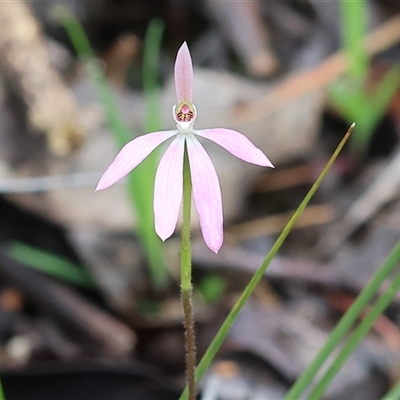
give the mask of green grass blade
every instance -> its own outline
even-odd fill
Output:
[[[146,251],[149,260],[149,264],[152,280],[156,288],[162,289],[166,287],[168,283],[168,272],[163,259],[163,249],[162,242],[156,234],[154,228],[154,215],[153,211],[154,183],[159,156],[160,148],[156,148],[129,176],[130,188],[131,195],[134,199],[135,203],[139,205],[143,217],[138,224],[142,236],[152,239],[145,243]],[[145,126],[145,131],[149,132],[153,131],[157,131],[161,129],[161,115],[160,94],[158,82],[159,58],[162,36],[164,29],[164,25],[161,20],[154,19],[149,23],[144,43],[143,68],[143,83],[146,107]],[[136,190],[135,184],[141,180],[141,190]]]
[[[163,246],[154,229],[154,217],[152,211],[153,191],[156,156],[152,154],[137,167],[127,178],[127,190],[137,221],[137,230],[145,251],[151,274],[153,284],[156,289],[164,289],[168,282],[167,272],[163,258]],[[113,94],[99,65],[94,58],[94,53],[79,21],[64,6],[57,6],[56,12],[72,41],[80,58],[86,67],[89,76],[96,88],[100,101],[104,108],[108,125],[113,133],[120,148],[132,139],[132,134],[122,120]],[[161,40],[162,30],[158,25],[154,28],[150,28],[145,43],[145,53],[149,51],[149,47],[154,46],[153,53],[159,54],[159,44]],[[150,60],[155,62],[154,55]]]
[[[346,360],[352,353],[377,319],[390,304],[400,287],[400,273],[393,280],[386,291],[382,294],[362,321],[351,335],[348,340],[339,353],[334,361],[320,380],[315,386],[309,396],[311,399],[319,399],[323,394],[332,380],[340,370]],[[396,254],[397,258],[397,263],[400,259],[400,241],[397,246],[398,249]]]
[[[400,400],[400,381],[398,381],[394,387],[381,399],[384,400]]]
[[[61,257],[50,252],[33,247],[20,242],[14,241],[7,248],[7,254],[13,259],[30,267],[53,276],[57,278],[71,283],[77,286],[88,289],[96,289],[97,287],[90,273],[85,269]]]
[[[369,57],[364,46],[363,42],[367,29],[368,13],[367,2],[364,0],[351,1],[347,0],[340,0],[342,31],[343,35],[342,38],[344,50],[349,60],[350,66],[350,74],[354,77],[364,78],[366,76],[369,66]]]
[[[6,400],[6,398],[4,394],[3,386],[1,380],[0,381],[0,400]]]
[[[300,398],[303,393],[311,383],[318,372],[330,355],[340,342],[344,335],[352,326],[361,312],[376,293],[379,288],[387,278],[397,265],[400,255],[400,243],[398,243],[367,285],[361,292],[355,301],[341,319],[330,335],[326,343],[319,352],[316,357],[292,387],[285,398],[287,400]]]
[[[361,154],[365,153],[373,133],[383,116],[391,99],[399,86],[399,73],[398,66],[393,67],[382,80],[377,88],[370,95],[365,88],[365,84],[369,69],[370,59],[363,42],[367,31],[368,15],[368,5],[366,0],[358,0],[352,1],[340,0],[341,19],[343,36],[342,41],[342,47],[349,61],[349,73],[347,78],[333,84],[330,91],[331,100],[348,122],[357,121],[357,130],[352,137],[350,143],[351,148]]]
[[[369,123],[375,128],[377,124],[383,117],[391,100],[397,91],[400,85],[400,65],[396,64],[389,70],[381,80],[379,86],[375,89],[373,94],[370,97],[370,101],[372,108],[373,113],[369,118],[373,120]]]
[[[355,82],[351,77],[347,77],[333,83],[329,89],[329,96],[331,102],[347,122],[352,121],[357,121],[357,129],[352,136],[350,140],[350,147],[360,153],[364,153],[367,147],[368,141],[373,131],[370,127],[370,119],[369,117],[371,105],[369,104],[368,99],[363,92],[363,82]]]
[[[159,58],[161,50],[161,43],[164,30],[164,22],[158,19],[153,19],[149,23],[145,40],[143,60],[143,83],[146,106],[146,121],[145,125],[147,131],[156,131],[161,129],[162,116],[161,115],[160,92],[158,80],[159,62]]]
[[[330,89],[330,97],[332,102],[335,106],[348,121],[357,121],[357,130],[352,137],[350,143],[351,147],[362,153],[366,151],[372,135],[377,126],[383,117],[391,100],[399,87],[400,79],[400,69],[399,65],[394,65],[386,74],[382,79],[378,86],[374,89],[373,93],[368,93],[360,82],[356,84],[349,78],[333,84]]]
[[[364,90],[360,91],[359,95],[362,99],[361,103],[357,108],[357,116],[354,115],[354,120],[359,121],[357,134],[352,137],[353,141],[350,143],[354,148],[359,149],[363,152],[367,150],[367,147],[376,128],[384,116],[391,100],[395,94],[399,87],[400,77],[400,70],[399,65],[395,65],[388,71],[379,84],[372,93],[368,93]]]
[[[212,341],[200,362],[196,370],[196,382],[198,382],[203,376],[235,321],[238,315],[249,298],[257,285],[264,275],[267,268],[272,260],[279,250],[289,233],[315,193],[345,144],[354,128],[354,123],[344,137],[321,173],[299,206],[292,217],[276,240],[264,261],[254,275],[227,317],[216,335]],[[187,400],[188,396],[186,387],[179,400]]]
[[[59,19],[65,28],[72,43],[80,59],[84,65],[89,77],[94,84],[101,103],[105,112],[108,125],[112,131],[119,146],[122,147],[126,142],[132,138],[131,133],[121,119],[115,98],[107,82],[102,69],[96,60],[96,56],[84,31],[82,26],[76,17],[64,6],[59,5],[54,8],[54,13]]]

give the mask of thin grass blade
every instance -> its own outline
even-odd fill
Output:
[[[300,398],[303,393],[311,383],[332,352],[337,346],[345,334],[352,326],[361,312],[376,293],[379,288],[397,266],[400,255],[400,242],[395,247],[382,265],[374,275],[373,277],[338,323],[330,335],[327,341],[310,365],[303,373],[292,387],[285,397],[286,400],[290,400],[296,398]]]
[[[255,288],[264,275],[267,268],[272,260],[279,250],[289,233],[315,193],[345,144],[354,128],[356,124],[352,124],[323,170],[301,203],[290,220],[287,224],[267,255],[264,261],[254,275],[227,317],[206,351],[199,364],[196,370],[196,383],[200,380],[211,363],[221,345],[222,344],[240,312],[253,292]],[[179,400],[187,400],[189,395],[186,387]]]
[[[369,331],[371,327],[377,319],[391,303],[394,297],[400,288],[400,273],[393,280],[386,291],[382,294],[362,321],[351,335],[348,340],[339,353],[334,361],[314,388],[308,397],[312,399],[317,399],[321,398],[332,380],[337,374],[347,359],[352,353],[358,345],[359,343]],[[400,241],[397,246],[399,250],[397,252],[397,263],[400,259]]]
[[[155,154],[147,159],[132,173],[127,176],[127,189],[132,206],[137,219],[137,230],[145,251],[150,269],[153,283],[155,288],[161,290],[167,285],[167,273],[163,257],[163,246],[154,229],[154,217],[151,209],[154,179],[155,163],[157,155]],[[122,120],[113,94],[99,65],[95,59],[95,55],[80,23],[64,6],[57,6],[56,12],[70,37],[73,44],[79,56],[86,67],[87,72],[95,87],[106,114],[107,123],[114,135],[119,148],[132,139],[132,134]],[[154,29],[150,23],[149,35],[148,33],[145,46],[145,53],[151,50],[147,48],[160,45],[162,30],[158,24]],[[153,49],[150,51],[159,55],[159,48]],[[155,62],[155,58],[146,57],[147,61]],[[152,79],[146,74],[147,80]]]
[[[394,386],[382,399],[383,400],[400,400],[400,381],[398,381]]]
[[[96,289],[97,285],[90,274],[87,270],[69,261],[64,258],[53,253],[30,246],[21,242],[14,241],[6,247],[7,254],[13,259],[22,263],[32,268],[73,284],[80,287],[88,289]]]

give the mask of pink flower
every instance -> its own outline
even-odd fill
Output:
[[[173,117],[177,125],[177,129],[150,133],[136,138],[124,146],[102,176],[97,186],[96,191],[106,189],[124,177],[146,158],[155,148],[168,139],[174,137],[172,142],[161,159],[156,174],[154,200],[155,228],[161,239],[165,240],[171,236],[176,228],[182,200],[183,190],[183,162],[185,143],[187,147],[193,191],[193,197],[198,216],[203,237],[207,245],[212,251],[217,252],[221,248],[223,241],[223,218],[221,194],[218,177],[212,162],[196,135],[211,140],[224,148],[233,155],[247,162],[262,166],[273,167],[269,159],[242,134],[233,130],[220,128],[197,130],[193,129],[196,118],[197,110],[192,102],[193,92],[193,71],[191,57],[186,41],[178,51],[174,69],[177,104],[173,108]]]

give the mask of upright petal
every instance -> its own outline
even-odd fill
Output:
[[[95,191],[106,189],[121,179],[134,169],[138,165],[158,146],[169,138],[176,134],[176,130],[172,131],[163,131],[155,132],[140,136],[129,142],[123,147],[101,177]]]
[[[193,191],[193,197],[199,218],[202,234],[206,244],[213,251],[217,253],[221,247],[223,242],[223,220],[221,192],[218,177],[213,164],[209,156],[201,144],[193,134],[188,134],[187,139],[187,145]]]
[[[185,101],[192,103],[193,93],[193,71],[192,62],[189,50],[186,42],[184,42],[178,51],[175,63],[174,73],[175,81],[175,85],[177,100],[177,105],[178,105]]]
[[[271,162],[260,149],[255,146],[246,136],[234,130],[222,128],[215,128],[213,129],[197,130],[193,131],[200,136],[208,139],[216,143],[238,158],[250,163],[262,166],[270,167],[274,167]]]
[[[184,145],[185,140],[183,136],[178,135],[167,149],[160,162],[156,173],[154,195],[154,202],[155,228],[157,233],[163,241],[172,235],[176,227],[182,200],[183,186],[183,167]]]

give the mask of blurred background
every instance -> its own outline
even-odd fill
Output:
[[[199,399],[208,400],[281,399],[321,347],[334,326],[400,237],[400,65],[400,3],[383,0],[336,1],[296,0],[270,1],[142,0],[54,1],[0,2],[0,371],[7,400],[20,399],[177,399],[184,385],[184,354],[181,305],[179,295],[179,232],[163,244],[153,232],[152,197],[155,170],[162,148],[121,184],[95,194],[97,181],[123,144],[136,136],[156,130],[175,128],[171,113],[175,100],[173,69],[177,49],[187,40],[194,62],[194,102],[198,111],[196,128],[223,127],[240,130],[268,155],[276,169],[264,169],[240,162],[212,143],[204,143],[216,167],[222,186],[225,221],[225,244],[217,256],[206,248],[198,232],[196,214],[193,219],[193,250],[195,315],[199,358],[204,352],[226,315],[324,166],[352,122],[357,124],[349,144],[308,206],[234,326],[200,387]],[[400,299],[398,295],[329,387],[324,399],[379,399],[400,377]]]

